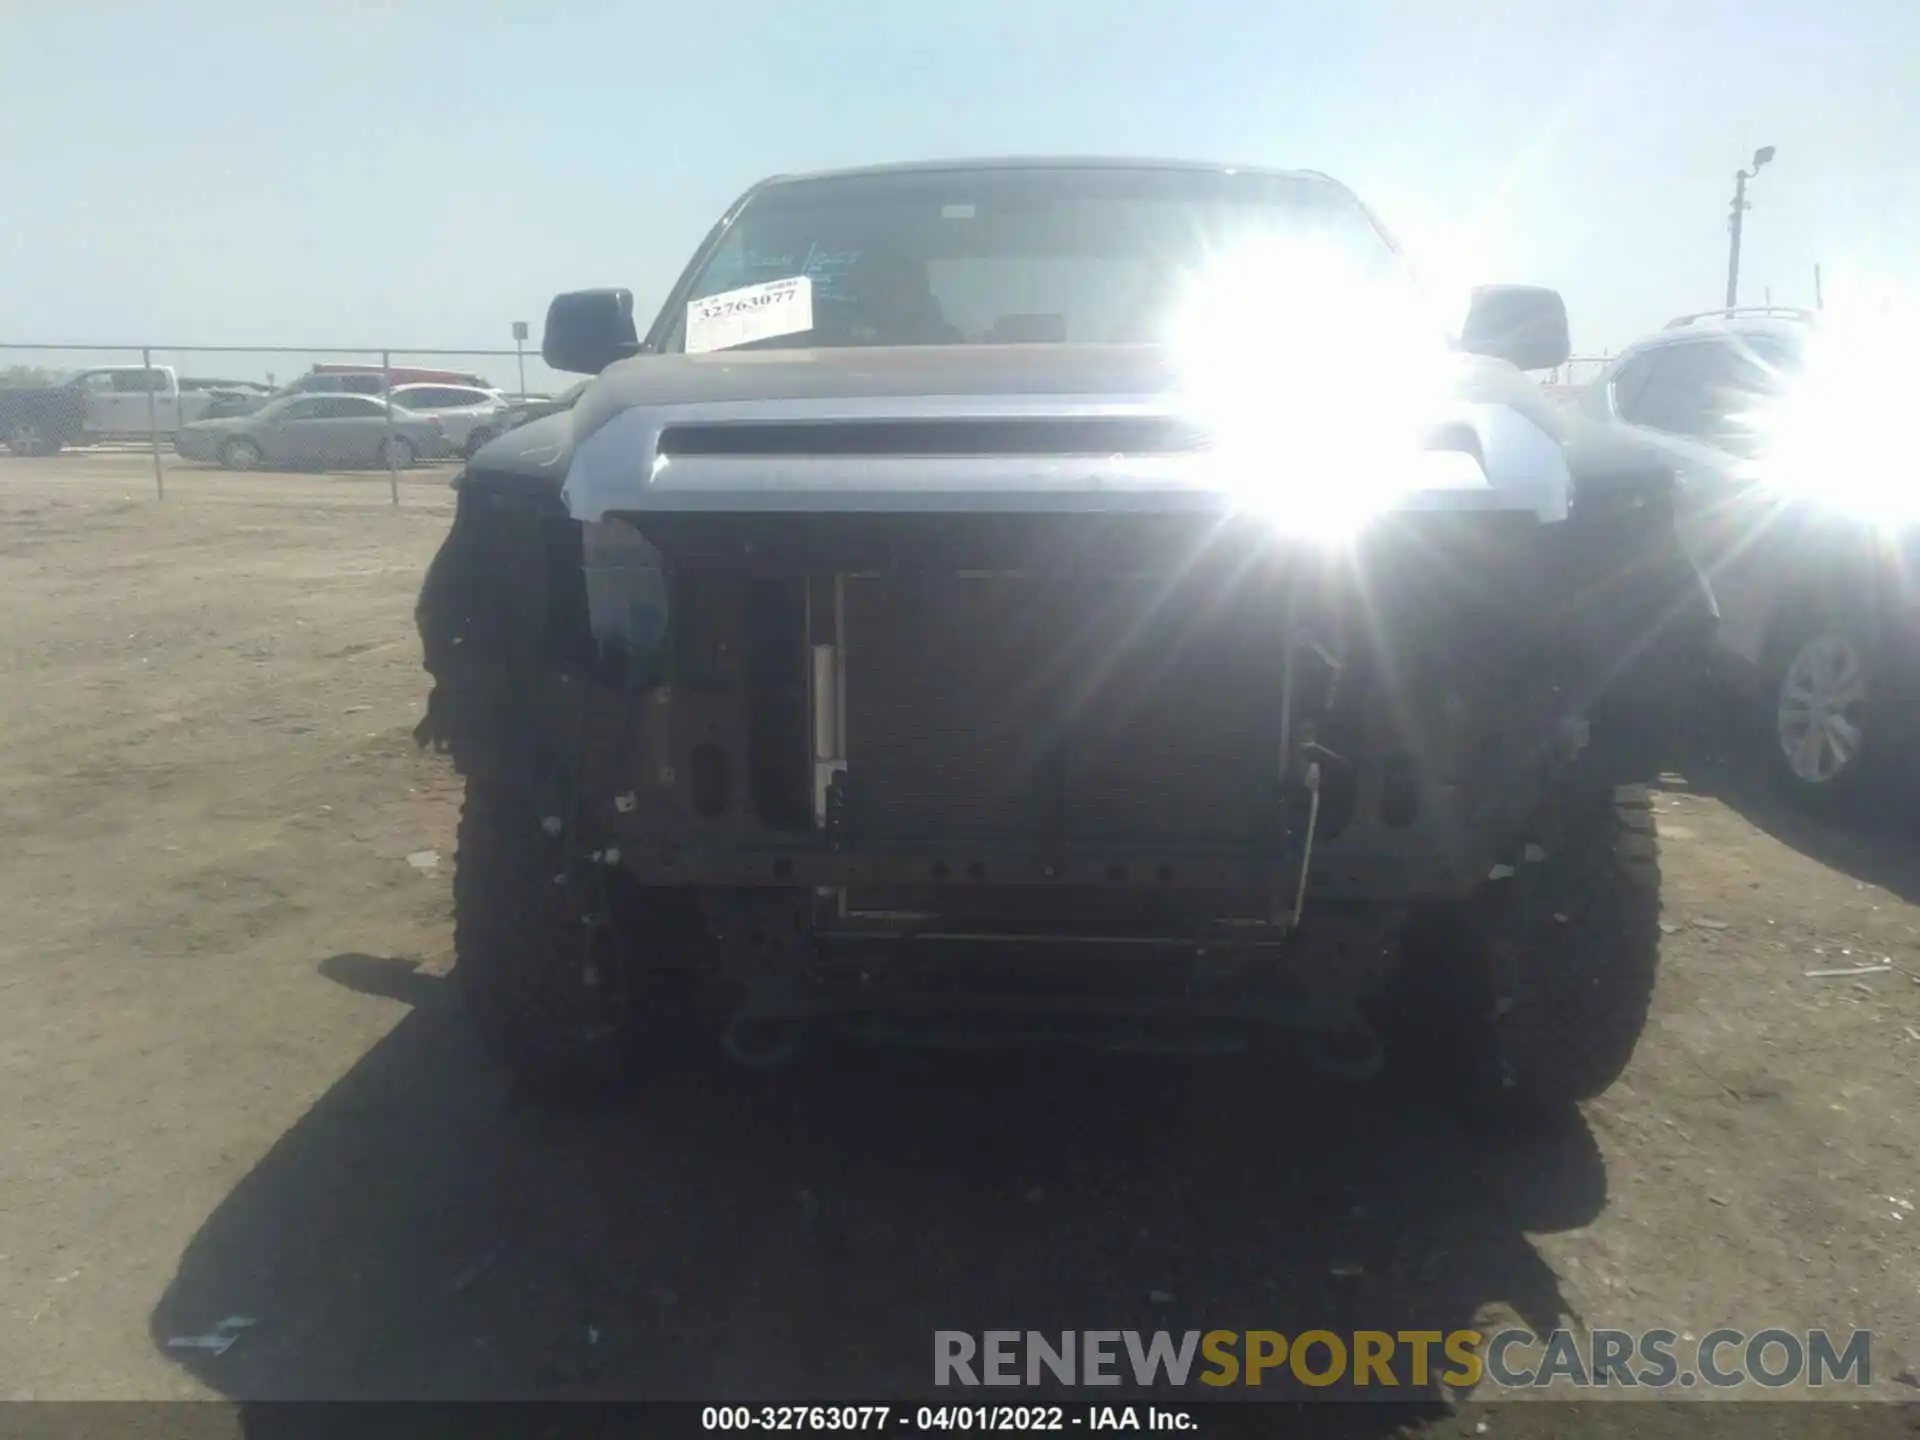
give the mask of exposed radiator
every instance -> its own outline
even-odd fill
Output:
[[[1270,824],[1281,740],[1282,614],[1272,585],[1248,582],[1225,594],[1217,571],[1177,596],[1164,578],[913,575],[847,579],[845,593],[846,734],[850,822],[862,836],[890,840],[1060,837],[1068,841],[1230,843],[1248,840]]]

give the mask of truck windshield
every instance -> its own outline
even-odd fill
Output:
[[[1035,167],[1011,169],[904,171],[775,183],[753,196],[703,265],[657,341],[664,350],[993,343],[1150,343],[1161,339],[1182,286],[1211,258],[1253,242],[1310,243],[1328,247],[1369,275],[1399,273],[1399,255],[1357,201],[1339,185],[1316,177],[1172,169]],[[740,332],[714,341],[699,333],[698,301],[801,275],[810,281],[810,306],[787,309],[787,334]]]

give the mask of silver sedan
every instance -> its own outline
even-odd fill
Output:
[[[344,394],[315,394],[283,397],[250,414],[192,423],[178,430],[174,447],[183,458],[218,463],[231,470],[249,470],[271,465],[298,468],[377,465],[410,466],[419,458],[437,455],[447,446],[444,430],[437,422],[394,406],[390,422],[386,403],[373,397]]]

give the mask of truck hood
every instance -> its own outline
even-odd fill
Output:
[[[616,364],[590,385],[573,409],[501,436],[475,457],[474,473],[562,480],[562,496],[575,519],[597,521],[612,513],[663,511],[1089,510],[1218,507],[1229,499],[1192,447],[1157,442],[1182,421],[1179,370],[1169,349],[1155,345],[969,345],[941,347],[806,349],[638,357]],[[1535,384],[1504,363],[1458,354],[1422,405],[1451,460],[1473,456],[1471,476],[1455,463],[1444,482],[1415,484],[1406,498],[1409,505],[1530,510],[1545,520],[1565,518],[1569,483],[1559,452],[1560,418]],[[1301,472],[1286,483],[1325,486],[1326,476]],[[1405,401],[1383,394],[1381,411]]]

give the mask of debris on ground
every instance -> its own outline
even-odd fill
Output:
[[[437,871],[440,859],[437,851],[430,849],[409,853],[405,859],[411,867],[424,874],[430,874]]]
[[[1718,931],[1723,931],[1731,928],[1729,922],[1722,920],[1706,918],[1696,918],[1692,923],[1699,928]]]
[[[222,1355],[237,1341],[244,1330],[258,1323],[253,1317],[235,1315],[225,1318],[206,1334],[172,1337],[166,1343],[168,1348],[206,1351],[215,1356]]]
[[[1163,1306],[1172,1304],[1176,1298],[1173,1293],[1165,1290],[1154,1289],[1149,1291],[1147,1297],[1150,1303],[1157,1306]]]
[[[489,1252],[462,1270],[449,1285],[446,1292],[449,1297],[456,1297],[469,1289],[488,1273],[498,1262],[500,1252],[496,1250]]]
[[[1889,964],[1883,964],[1830,969],[1813,970],[1804,972],[1805,978],[1844,978],[1890,972],[1894,967]]]

